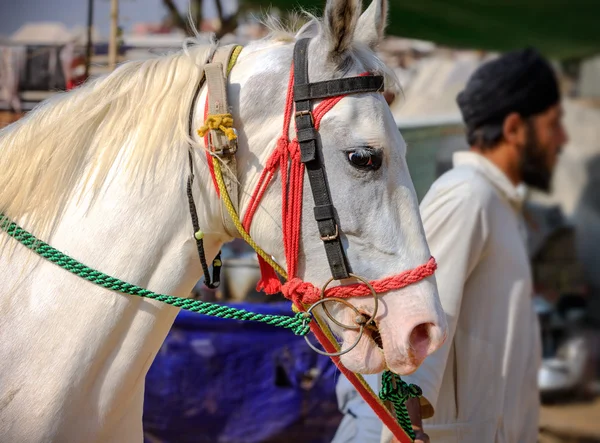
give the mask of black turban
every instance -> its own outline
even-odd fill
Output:
[[[526,117],[537,114],[558,103],[560,96],[557,79],[550,64],[534,49],[525,49],[507,53],[496,59],[485,63],[476,70],[470,78],[465,88],[457,97],[457,102],[468,130],[472,131],[484,125],[495,124],[501,124],[507,115],[513,112],[519,113],[522,117]]]

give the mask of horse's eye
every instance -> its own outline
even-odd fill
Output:
[[[354,149],[347,152],[348,159],[354,167],[362,169],[370,169],[377,170],[381,165],[381,154],[377,151],[371,148],[365,147]]]

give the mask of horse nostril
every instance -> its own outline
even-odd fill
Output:
[[[434,325],[431,323],[423,323],[416,326],[411,332],[409,338],[409,346],[415,353],[423,358],[427,356],[431,341],[430,330]]]

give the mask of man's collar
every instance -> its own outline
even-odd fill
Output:
[[[514,208],[519,211],[521,210],[525,199],[525,188],[522,186],[515,186],[503,172],[492,162],[485,157],[477,153],[470,151],[460,151],[453,154],[453,163],[454,167],[463,166],[468,166],[474,169],[478,172],[488,181],[497,188],[503,197],[507,199]]]

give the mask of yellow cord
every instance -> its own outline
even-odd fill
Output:
[[[224,182],[220,163],[218,158],[213,157],[213,166],[217,183],[221,197],[236,228],[244,240],[277,272],[287,280],[287,274],[284,269],[273,260],[263,249],[259,247],[245,230],[232,203]],[[220,129],[227,134],[217,123],[221,123],[229,128],[233,131],[233,118],[224,120],[212,119],[210,117],[219,117],[226,116],[231,117],[231,114],[221,114],[214,116],[209,116],[204,126],[197,131],[202,137],[208,129]],[[230,73],[243,47],[238,45],[234,50],[230,59],[227,73]]]
[[[221,197],[233,222],[241,236],[267,263],[273,267],[273,269],[286,279],[287,279],[287,274],[283,268],[279,265],[261,248],[256,243],[245,230],[234,208],[222,177],[222,173],[219,161],[218,159],[213,157],[213,165],[217,182]]]
[[[243,46],[238,45],[233,51],[228,64],[227,74],[229,74],[237,61],[238,58],[240,53],[243,48]]]

